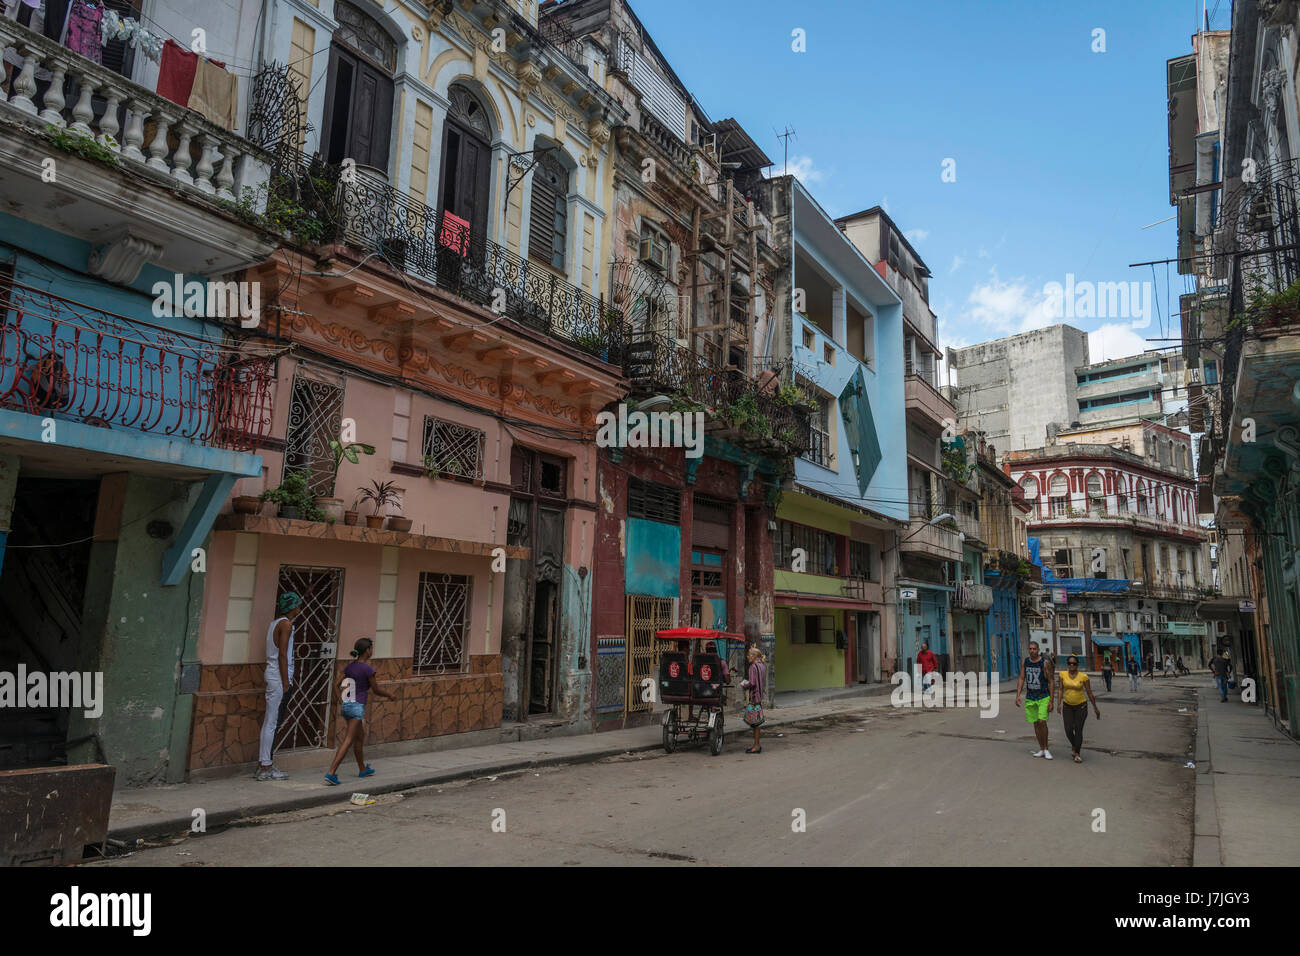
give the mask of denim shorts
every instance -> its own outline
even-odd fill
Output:
[[[341,706],[341,711],[342,717],[348,720],[359,719],[364,719],[365,704],[357,702],[344,702]]]

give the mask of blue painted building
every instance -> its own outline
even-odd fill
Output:
[[[27,44],[39,70],[71,56],[91,79],[129,90],[126,132],[96,99],[90,117],[72,114],[78,98],[0,93],[0,110],[10,122],[0,154],[0,395],[0,620],[0,670],[103,673],[102,714],[62,706],[0,716],[1,749],[11,767],[101,761],[116,766],[118,784],[182,779],[189,734],[187,696],[197,689],[196,641],[208,531],[237,478],[262,474],[255,443],[269,426],[272,365],[265,357],[242,355],[235,318],[209,316],[207,296],[193,317],[158,307],[153,285],[228,277],[264,260],[277,245],[268,233],[238,219],[217,200],[233,200],[232,187],[266,179],[264,157],[252,145],[196,116],[182,140],[167,141],[175,105],[7,20],[3,28]],[[61,151],[44,135],[50,125],[98,147],[98,154]],[[157,136],[146,158],[132,127],[132,115],[156,122]]]

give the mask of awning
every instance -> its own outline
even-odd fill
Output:
[[[1122,647],[1123,643],[1119,638],[1100,636],[1093,636],[1091,639],[1094,644],[1104,647]]]

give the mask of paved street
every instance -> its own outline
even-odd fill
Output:
[[[745,756],[742,735],[732,734],[720,758],[697,749],[624,755],[588,764],[546,768],[383,795],[373,807],[352,809],[345,801],[360,781],[347,782],[336,805],[280,814],[98,865],[123,866],[426,864],[632,865],[691,862],[708,864],[1007,865],[1069,861],[1085,865],[1185,866],[1191,864],[1194,770],[1188,768],[1196,721],[1194,688],[1207,682],[1193,679],[1145,681],[1137,696],[1116,680],[1114,693],[1098,695],[1104,719],[1088,718],[1083,765],[1072,763],[1058,714],[1051,719],[1053,762],[1030,758],[1033,737],[1010,693],[1003,693],[997,718],[980,718],[977,710],[891,708],[885,699],[773,731],[759,756]],[[796,808],[806,812],[807,832],[791,831]],[[492,832],[493,812],[504,809],[506,832]],[[1093,832],[1094,809],[1105,810],[1105,833]],[[1202,687],[1202,703],[1214,696]]]

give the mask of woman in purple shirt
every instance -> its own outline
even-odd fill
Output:
[[[765,697],[767,673],[765,658],[757,644],[751,644],[747,652],[748,666],[746,679],[741,682],[741,687],[747,691],[748,703],[745,709],[745,721],[753,728],[754,742],[753,747],[746,750],[747,754],[761,754],[760,727],[765,720],[762,710],[762,702]]]
[[[343,742],[338,749],[325,779],[331,786],[340,784],[336,772],[349,748],[353,748],[359,769],[358,777],[367,777],[376,772],[364,761],[363,748],[365,734],[364,723],[365,706],[370,692],[389,700],[395,699],[375,679],[376,671],[368,662],[372,654],[373,642],[370,638],[358,638],[350,655],[356,659],[345,667],[337,687],[342,698],[341,715],[348,722]]]

